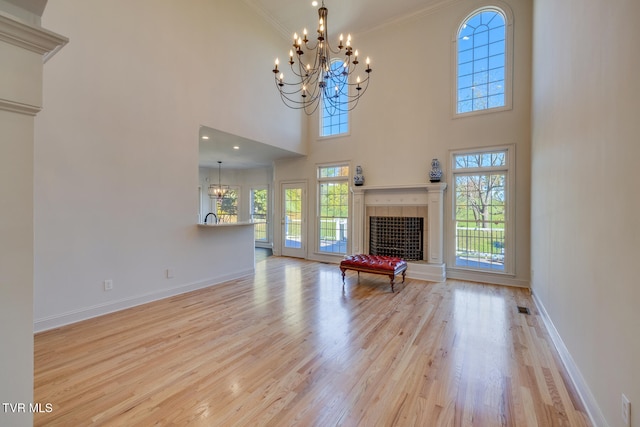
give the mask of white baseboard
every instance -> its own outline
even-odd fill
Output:
[[[119,300],[82,308],[64,313],[38,319],[34,319],[34,333],[41,332],[81,321],[111,313],[177,295],[212,286],[231,280],[232,280],[256,273],[254,268],[250,268],[232,273],[182,285],[174,288],[166,289],[142,295],[126,298]]]
[[[464,280],[484,283],[516,287],[529,288],[531,284],[527,281],[518,279],[512,276],[492,273],[478,272],[469,270],[455,269],[448,269],[446,273],[446,277],[451,279]]]
[[[424,263],[408,261],[406,277],[413,279],[435,282],[442,282],[446,280],[446,265],[442,264]]]
[[[532,293],[533,299],[548,331],[552,341],[555,346],[573,384],[577,392],[585,407],[592,424],[596,426],[609,427],[609,425],[606,421],[599,406],[580,371],[574,361],[570,353],[550,318],[544,306],[535,293]]]

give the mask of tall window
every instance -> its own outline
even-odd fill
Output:
[[[327,92],[331,93],[335,90],[335,99],[331,102],[323,102],[321,110],[320,131],[320,136],[332,136],[340,134],[348,133],[348,111],[346,111],[347,93],[340,93],[337,88],[341,86],[339,81],[330,78],[326,82]],[[344,65],[342,60],[336,60],[331,63],[331,71],[341,70]],[[344,109],[335,108],[335,105],[343,104]]]
[[[260,222],[259,224],[254,225],[255,240],[258,242],[269,242],[267,223],[268,219],[267,215],[268,211],[268,192],[267,188],[251,188],[251,217],[253,221]]]
[[[319,245],[318,250],[325,253],[346,254],[347,248],[347,229],[349,210],[349,167],[345,165],[333,165],[318,167],[318,193],[319,197],[318,206],[318,225]]]
[[[457,48],[456,113],[460,114],[503,107],[507,106],[507,87],[506,83],[507,59],[506,45],[507,41],[507,24],[505,14],[499,9],[492,7],[477,10],[463,22],[459,29],[456,40]]]
[[[452,164],[454,191],[455,249],[455,266],[475,270],[511,273],[510,268],[513,251],[509,244],[511,231],[509,190],[510,180],[509,167],[511,154],[509,149],[499,149],[489,151],[453,153]]]

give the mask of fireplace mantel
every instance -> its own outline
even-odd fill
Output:
[[[359,192],[392,191],[412,190],[419,189],[429,191],[438,191],[443,192],[446,188],[448,184],[441,182],[436,183],[425,183],[411,184],[389,185],[365,186],[354,186],[353,189],[354,193]]]
[[[409,262],[407,276],[413,278],[432,281],[444,281],[446,277],[446,270],[444,262],[444,228],[443,197],[448,184],[441,182],[436,183],[428,183],[378,186],[352,186],[353,202],[353,236],[352,249],[353,253],[365,253],[369,251],[365,246],[366,206],[427,206],[427,221],[426,228],[428,243],[426,262]]]

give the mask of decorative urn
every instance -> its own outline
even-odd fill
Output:
[[[364,183],[364,179],[365,179],[362,173],[362,169],[360,165],[356,166],[356,172],[354,176],[354,185],[357,186],[362,186]]]
[[[442,177],[442,170],[440,166],[440,161],[439,163],[438,159],[434,158],[431,163],[431,170],[429,173],[430,182],[434,183],[435,182],[440,182],[440,181]]]

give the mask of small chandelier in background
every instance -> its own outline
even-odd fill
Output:
[[[359,52],[351,47],[351,36],[347,35],[346,42],[341,33],[337,49],[334,50],[329,43],[327,18],[328,12],[323,0],[322,6],[318,10],[319,20],[317,32],[317,40],[315,44],[309,42],[305,28],[301,37],[294,33],[293,49],[289,53],[289,61],[292,77],[279,70],[279,59],[276,59],[273,71],[275,78],[275,83],[283,101],[288,107],[296,109],[304,109],[306,114],[313,114],[317,109],[319,104],[323,103],[330,115],[352,110],[368,87],[371,70],[370,61],[367,56],[363,79],[356,72],[360,62],[358,58]],[[345,55],[340,61],[332,61],[332,55]],[[303,57],[311,62],[304,63]]]
[[[219,181],[218,186],[210,185],[208,189],[208,194],[211,199],[217,198],[218,200],[222,199],[229,189],[229,185],[221,185],[221,161],[218,161],[219,177]]]

